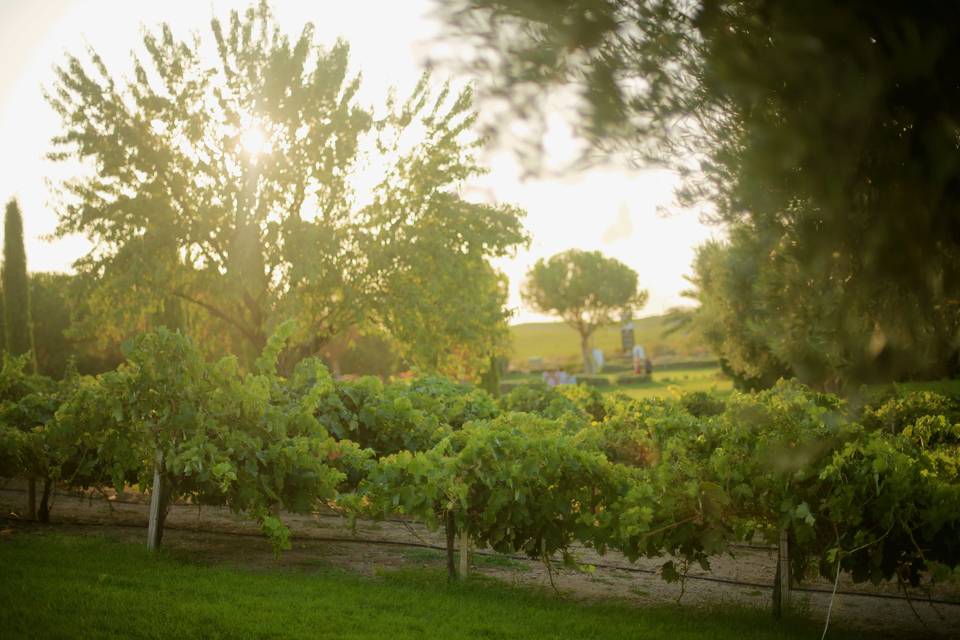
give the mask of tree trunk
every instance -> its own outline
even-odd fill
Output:
[[[589,334],[581,334],[581,349],[584,365],[584,374],[591,375],[594,371],[594,365],[589,343]]]
[[[480,386],[496,399],[500,396],[500,365],[496,356],[490,356],[490,367],[481,375]]]
[[[452,581],[456,579],[456,567],[454,557],[454,547],[456,532],[456,526],[454,516],[452,511],[447,511],[445,519],[446,546],[447,560],[448,581]]]
[[[36,490],[36,479],[31,477],[28,481],[28,518],[31,520],[37,520]]]
[[[41,499],[38,512],[38,518],[41,523],[49,523],[50,505],[49,501],[53,484],[50,479],[45,478],[43,481],[43,487]]]
[[[163,484],[163,452],[161,448],[157,447],[155,452],[154,465],[154,474],[149,514],[147,547],[151,550],[155,550],[159,548],[162,535],[162,531],[163,519],[161,515]]]
[[[773,587],[772,598],[772,611],[774,619],[779,619],[782,617],[781,596],[781,564],[778,556]]]
[[[335,379],[339,379],[342,375],[341,371],[341,367],[339,359],[339,356],[327,358],[330,365],[330,370],[331,374]]]

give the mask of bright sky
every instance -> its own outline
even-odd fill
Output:
[[[24,213],[29,270],[35,271],[69,271],[71,263],[90,246],[81,237],[49,242],[43,238],[57,226],[47,181],[64,178],[68,169],[45,160],[52,136],[59,132],[59,119],[42,97],[42,87],[52,84],[53,66],[64,59],[66,52],[81,54],[87,45],[94,47],[113,71],[127,73],[131,52],[141,44],[140,26],[169,22],[178,36],[198,30],[206,37],[212,15],[225,16],[231,8],[247,8],[248,0],[137,2],[125,0],[0,0],[0,201],[16,195]],[[469,196],[516,204],[528,212],[526,224],[533,241],[529,249],[496,265],[510,277],[510,304],[516,311],[514,323],[544,319],[523,306],[518,292],[525,273],[536,260],[570,248],[599,250],[628,264],[638,272],[641,286],[650,290],[650,302],[639,315],[656,314],[685,301],[678,295],[685,287],[694,247],[720,232],[699,222],[696,212],[671,210],[674,176],[664,171],[629,172],[607,167],[561,178],[524,179],[510,151],[492,151],[485,157],[492,172],[470,186]],[[297,34],[307,20],[314,22],[319,42],[332,43],[339,35],[351,44],[352,65],[364,75],[362,101],[369,104],[381,101],[387,86],[394,85],[402,96],[414,85],[427,58],[431,57],[441,26],[431,16],[432,0],[312,0],[272,0],[280,27]],[[573,148],[573,141],[561,131],[552,135],[547,148],[561,156]]]

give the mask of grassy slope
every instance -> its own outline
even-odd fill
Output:
[[[516,324],[510,327],[513,349],[511,360],[516,366],[524,366],[530,357],[542,357],[546,362],[562,364],[580,359],[579,338],[575,330],[560,322]],[[695,336],[680,332],[663,337],[665,327],[663,315],[634,320],[635,343],[643,346],[655,358],[667,355],[700,356],[709,354],[704,343]],[[619,324],[598,329],[594,337],[594,346],[610,354],[619,351],[621,343]]]
[[[638,399],[665,396],[695,391],[715,391],[722,395],[728,395],[733,388],[732,381],[715,366],[700,367],[691,366],[667,370],[654,370],[649,381],[640,383],[625,385],[616,385],[615,381],[619,374],[615,373],[603,374],[614,383],[607,387],[600,387],[604,393],[622,393]],[[543,379],[540,374],[532,373],[528,374],[511,374],[503,381],[518,383]]]
[[[812,625],[796,621],[777,626],[765,612],[727,609],[713,613],[670,607],[637,609],[622,604],[585,605],[485,581],[449,587],[439,574],[402,572],[371,579],[341,573],[257,572],[199,566],[163,554],[153,558],[141,547],[101,539],[50,535],[14,534],[0,541],[0,563],[4,574],[0,584],[0,628],[6,637],[27,638],[266,638],[332,638],[405,640],[415,638],[579,638],[710,639],[808,638],[820,635]],[[831,629],[831,638],[855,637],[836,634]]]
[[[626,386],[614,386],[609,388],[609,392],[619,392],[638,399],[676,395],[683,392],[704,391],[712,391],[724,396],[730,393],[733,388],[732,381],[716,367],[707,368],[685,368],[660,372],[654,371],[649,382]]]

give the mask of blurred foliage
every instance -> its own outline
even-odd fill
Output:
[[[765,385],[785,371],[826,389],[869,380],[941,375],[958,371],[960,276],[960,163],[956,151],[960,113],[960,72],[954,62],[960,53],[960,5],[929,0],[915,2],[742,0],[460,0],[442,8],[455,37],[473,45],[472,65],[492,108],[505,105],[529,122],[544,122],[555,89],[572,103],[579,129],[602,156],[670,166],[685,178],[679,203],[690,206],[701,204],[732,232],[725,266],[733,275],[715,278],[696,272],[704,316],[719,308],[720,318],[706,319],[707,331],[724,333],[713,344],[730,368],[753,384]],[[725,318],[734,309],[749,327],[733,330]],[[506,133],[502,112],[489,120]],[[544,128],[530,126],[537,137]]]
[[[62,378],[71,368],[82,374],[95,374],[116,368],[123,359],[120,342],[115,341],[82,339],[72,331],[76,300],[72,288],[78,283],[75,276],[59,273],[34,272],[30,274],[31,300],[34,339],[38,373],[57,379]]]
[[[337,381],[334,386],[336,395],[329,398],[317,413],[318,418],[329,433],[339,440],[352,440],[365,449],[370,449],[379,457],[403,451],[422,451],[430,449],[452,431],[460,429],[469,421],[489,418],[497,414],[497,405],[491,396],[483,390],[440,377],[424,377],[388,383],[372,377],[365,377],[355,380]]]
[[[586,411],[558,387],[548,387],[542,380],[530,383],[520,384],[513,388],[499,399],[499,406],[503,412],[534,413],[550,419],[559,419],[568,416],[573,420],[582,420],[588,415]]]
[[[725,402],[720,398],[713,394],[703,391],[695,391],[686,393],[680,396],[680,404],[692,415],[698,418],[706,418],[720,414],[725,410]]]
[[[345,375],[374,375],[383,378],[387,378],[398,373],[403,370],[403,362],[397,353],[395,345],[388,336],[376,331],[368,331],[355,336],[346,346],[342,353],[337,359],[335,371]],[[328,349],[324,349],[324,356],[329,353]]]

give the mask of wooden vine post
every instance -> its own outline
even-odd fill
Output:
[[[162,447],[158,446],[155,451],[154,466],[154,474],[149,514],[147,546],[149,550],[155,550],[159,547],[161,531],[160,530],[161,525],[160,520],[162,505],[161,506],[162,483],[163,479],[162,470],[164,460]]]
[[[465,527],[460,531],[459,542],[459,580],[464,581],[468,578],[469,564],[469,550],[470,542],[469,535]]]
[[[456,573],[456,568],[454,560],[454,547],[456,532],[456,527],[453,512],[448,510],[445,515],[445,530],[446,546],[447,566],[448,580],[454,581]]]
[[[780,618],[790,609],[791,591],[789,550],[787,529],[783,528],[780,532],[778,547],[778,553],[776,577],[774,586],[773,605],[774,617]]]

